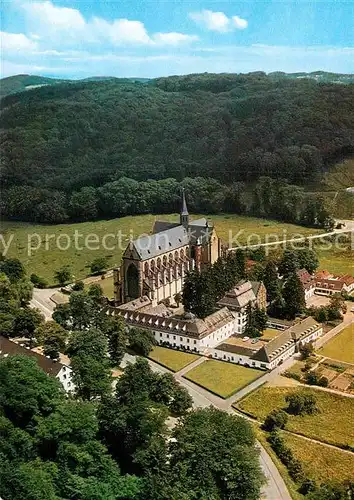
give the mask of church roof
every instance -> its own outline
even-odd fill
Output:
[[[213,225],[208,222],[206,218],[202,218],[189,223],[188,229],[178,223],[173,223],[165,221],[155,221],[153,228],[153,234],[149,235],[143,236],[133,241],[130,245],[130,249],[134,248],[138,256],[142,260],[147,260],[169,252],[189,244],[204,244],[209,242],[213,229]]]
[[[138,255],[141,260],[147,260],[169,252],[189,244],[189,236],[186,229],[181,225],[150,235],[143,236],[135,240],[131,244],[131,248],[135,249]]]
[[[159,233],[167,230],[172,228],[180,226],[180,224],[178,223],[169,222],[165,221],[155,221],[153,227],[153,231],[152,229],[153,234]]]

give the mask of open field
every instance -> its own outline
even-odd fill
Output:
[[[54,272],[66,263],[70,266],[76,279],[81,279],[89,274],[89,265],[98,256],[107,256],[110,268],[119,265],[123,251],[129,242],[130,234],[134,239],[141,234],[151,232],[154,221],[160,219],[177,222],[179,215],[175,214],[148,215],[132,216],[117,219],[78,223],[74,224],[43,225],[9,221],[1,223],[1,232],[4,236],[4,241],[1,241],[0,253],[4,251],[4,243],[11,242],[6,257],[19,257],[26,267],[29,273],[35,273],[43,277],[52,285]],[[262,219],[226,214],[211,216],[220,237],[226,241],[235,238],[229,242],[236,246],[237,240],[241,244],[255,244],[266,239],[266,234],[279,235],[280,240],[287,239],[300,234],[306,236],[320,232],[318,230]],[[107,235],[111,235],[106,237],[106,246],[102,238]],[[201,215],[193,215],[192,219],[201,217]]]
[[[353,476],[354,466],[354,454],[345,453],[339,449],[334,449],[322,444],[311,442],[301,437],[287,433],[282,433],[284,439],[286,444],[293,452],[295,457],[301,462],[307,477],[314,480],[319,483],[331,481],[338,482],[342,482],[351,480]]]
[[[186,373],[185,378],[194,382],[212,392],[224,398],[228,397],[255,380],[264,374],[264,372],[238,365],[216,360],[208,360]]]
[[[267,328],[262,332],[262,337],[261,335],[260,340],[271,340],[276,337],[282,332],[279,330],[271,328]]]
[[[316,244],[314,248],[318,256],[320,264],[318,269],[325,269],[332,273],[337,274],[349,274],[354,275],[354,250],[350,250],[349,245],[347,249],[334,248],[328,249],[322,246]]]
[[[354,323],[350,324],[342,332],[337,335],[323,346],[318,352],[320,355],[325,356],[330,358],[348,363],[354,364]]]
[[[314,415],[296,416],[290,415],[285,429],[297,433],[325,442],[343,447],[349,445],[354,447],[354,428],[352,424],[354,416],[354,398],[345,397],[318,389],[306,388],[262,387],[239,402],[236,407],[261,421],[274,409],[278,408],[281,409],[287,406],[285,399],[286,395],[297,391],[311,393],[315,395],[320,412]]]
[[[199,357],[198,355],[175,350],[158,346],[156,346],[150,353],[148,357],[154,361],[168,368],[174,372],[176,372],[182,369],[194,361],[196,361]]]

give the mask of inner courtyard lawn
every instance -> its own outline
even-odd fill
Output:
[[[148,357],[154,361],[168,368],[174,372],[178,371],[200,358],[198,355],[184,352],[162,347],[157,345],[150,353]]]
[[[1,233],[4,239],[0,241],[0,253],[5,252],[4,244],[11,243],[5,257],[17,257],[23,262],[29,274],[34,273],[46,279],[52,285],[54,281],[53,273],[64,265],[69,264],[76,280],[88,276],[90,263],[99,256],[106,256],[110,268],[120,265],[122,254],[128,244],[130,237],[135,238],[142,234],[151,232],[155,220],[179,221],[179,214],[170,214],[154,215],[148,214],[138,216],[128,216],[120,219],[104,220],[71,224],[49,225],[32,224],[20,222],[6,221],[1,221]],[[265,241],[267,235],[278,236],[280,240],[289,239],[297,235],[307,236],[321,232],[317,230],[264,219],[225,214],[210,216],[216,228],[218,235],[232,246],[236,245],[237,241],[241,244],[254,244]],[[204,215],[191,215],[191,219],[197,219]]]
[[[306,476],[319,483],[331,481],[336,482],[342,482],[352,480],[354,468],[354,454],[345,452],[339,449],[335,449],[319,443],[314,443],[294,434],[282,433],[286,445],[292,450],[295,457],[301,462]]]
[[[350,324],[342,332],[337,335],[323,346],[318,352],[320,355],[328,357],[332,359],[354,364],[354,323]]]
[[[353,424],[354,414],[354,399],[318,389],[306,388],[271,387],[263,386],[246,397],[234,406],[263,422],[265,418],[273,409],[283,409],[287,407],[285,399],[286,395],[299,391],[313,394],[316,399],[318,407],[320,411],[314,415],[297,416],[289,415],[289,419],[286,427],[287,430],[304,435],[308,437],[335,445],[343,447],[349,446],[354,447],[354,428]]]
[[[194,382],[219,396],[226,399],[236,392],[249,384],[263,375],[264,375],[264,372],[250,368],[217,360],[207,360],[184,375],[185,378]]]
[[[260,340],[271,340],[276,337],[281,333],[281,331],[276,329],[270,328],[266,328],[262,333]]]

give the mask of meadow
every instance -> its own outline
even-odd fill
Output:
[[[124,218],[71,224],[49,225],[44,225],[10,221],[2,221],[1,226],[0,252],[4,253],[5,245],[10,244],[5,257],[18,257],[24,264],[28,273],[35,273],[47,280],[52,285],[54,272],[65,264],[69,265],[76,279],[81,279],[89,275],[91,262],[98,256],[107,256],[109,268],[120,265],[122,254],[131,237],[135,238],[142,234],[151,232],[154,221],[158,220],[177,221],[180,215],[176,214],[129,216]],[[262,219],[225,214],[212,216],[212,220],[217,230],[219,237],[234,246],[238,243],[242,245],[249,244],[255,244],[266,241],[267,235],[273,242],[276,236],[281,240],[291,238],[297,235],[308,236],[319,232],[318,230]],[[203,215],[192,215],[193,220]]]
[[[349,481],[353,478],[354,464],[354,454],[330,447],[320,443],[315,443],[290,433],[282,433],[285,443],[292,451],[295,457],[301,462],[306,476],[314,480],[319,484],[330,481],[339,482]]]
[[[336,360],[354,364],[354,323],[353,323],[344,328],[342,332],[337,335],[323,346],[318,352],[318,354],[331,358]]]
[[[148,357],[152,360],[168,368],[174,372],[176,372],[182,369],[198,359],[200,356],[193,354],[166,348],[158,346],[156,346],[150,353]]]
[[[285,400],[286,395],[297,391],[314,394],[320,412],[314,415],[296,416],[290,415],[286,428],[287,430],[321,441],[341,447],[349,446],[354,447],[354,428],[352,424],[354,416],[354,398],[342,396],[322,390],[309,388],[299,388],[271,387],[263,386],[246,397],[234,406],[261,421],[274,409],[282,409],[286,408],[287,404]]]
[[[260,377],[264,375],[264,372],[250,368],[217,360],[207,360],[185,374],[184,377],[188,379],[213,393],[226,399],[236,392]]]

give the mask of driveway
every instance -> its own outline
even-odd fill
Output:
[[[193,400],[193,404],[194,408],[201,408],[213,406],[234,415],[235,413],[231,406],[233,402],[252,390],[252,384],[236,394],[231,398],[225,400],[196,385],[182,376],[187,371],[185,368],[173,374],[175,378],[181,385],[187,389]],[[284,481],[271,458],[261,444],[257,442],[260,452],[260,463],[268,483],[263,487],[262,494],[262,499],[269,500],[291,500],[291,498]],[[170,370],[148,359],[149,364],[153,371],[160,373],[172,373]],[[126,353],[120,366],[124,367],[128,362],[135,363],[136,357]],[[266,374],[258,380],[267,381],[273,372]],[[290,362],[282,365],[279,370],[286,369],[294,360],[287,360]],[[193,362],[199,364],[203,361],[198,360]],[[187,368],[190,369],[193,363]]]

